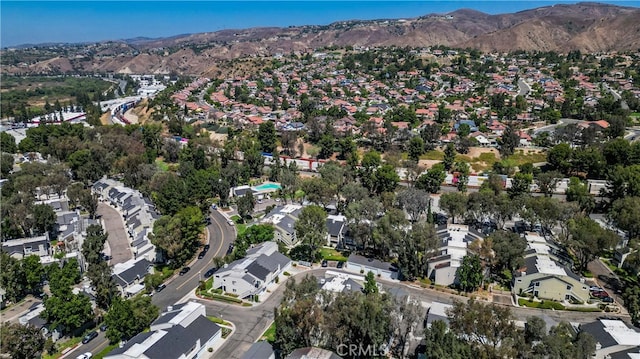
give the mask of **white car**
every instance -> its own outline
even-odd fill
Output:
[[[233,226],[234,225],[234,221],[230,219],[226,222],[230,225]]]
[[[75,359],[89,359],[93,357],[91,356],[93,356],[91,352],[87,352],[85,353],[80,355]]]

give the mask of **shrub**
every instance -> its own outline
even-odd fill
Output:
[[[207,349],[209,353],[212,353],[213,352],[213,348],[211,347],[210,347]]]
[[[286,270],[283,274],[283,275],[288,276],[292,275],[288,272]]]

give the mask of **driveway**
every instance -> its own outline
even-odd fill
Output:
[[[129,239],[122,216],[119,212],[105,203],[101,202],[98,205],[97,215],[101,216],[104,223],[105,232],[109,234],[107,239],[112,258],[108,264],[112,265],[125,262],[132,258]]]

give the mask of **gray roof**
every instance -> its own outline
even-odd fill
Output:
[[[630,354],[636,354],[640,353],[640,346],[637,346],[637,347],[609,354],[609,358],[612,359],[628,359],[632,358]]]
[[[613,346],[618,345],[617,341],[607,332],[604,329],[604,325],[599,321],[589,323],[580,325],[580,330],[584,331],[592,335],[595,339],[595,340],[601,344],[602,348],[605,348]]]
[[[331,351],[319,348],[311,347],[306,348],[300,348],[295,350],[288,355],[285,359],[340,359],[342,358]]]
[[[340,235],[340,234],[344,229],[344,222],[340,221],[336,221],[331,219],[327,219],[326,221],[328,233],[332,236],[336,237]]]
[[[167,330],[167,334],[143,353],[150,358],[178,358],[182,355],[188,353],[199,338],[202,346],[205,343],[218,332],[222,329],[219,326],[203,316],[199,316],[185,328],[180,325],[176,325]]]
[[[143,258],[139,261],[135,263],[132,267],[118,274],[114,274],[115,280],[121,284],[121,286],[125,287],[132,283],[139,278],[144,278],[148,273],[148,269],[151,264],[148,260]]]
[[[263,359],[268,358],[275,355],[272,345],[265,341],[260,341],[253,344],[249,349],[240,359]]]
[[[392,264],[388,262],[383,262],[379,260],[371,258],[367,258],[356,254],[351,254],[348,258],[348,262],[378,269],[390,271],[396,271],[396,268],[392,266]]]
[[[268,269],[264,267],[256,260],[251,263],[247,268],[248,273],[249,273],[255,277],[264,280],[262,281],[266,281],[267,277],[270,273],[269,269]],[[258,259],[262,258],[265,255],[261,255]]]
[[[295,221],[297,220],[289,216],[284,216],[276,226],[280,228],[288,233],[294,233],[295,231]]]
[[[110,352],[109,352],[107,356],[122,354],[132,347],[133,345],[142,343],[143,342],[152,335],[155,333],[153,332],[143,332],[135,336],[128,341],[126,343],[122,348],[118,347],[117,347]]]

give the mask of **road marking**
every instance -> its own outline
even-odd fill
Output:
[[[105,340],[99,344],[98,345],[94,350],[97,351],[93,354],[97,354],[104,348],[101,348],[103,345],[108,344],[108,339]]]
[[[222,248],[222,245],[224,241],[224,236],[222,227],[218,221],[216,220],[215,222],[218,227],[220,230],[220,242],[218,248],[213,257],[217,257],[219,253]],[[211,237],[210,238],[211,240]]]
[[[178,290],[185,285],[192,279],[197,275],[200,275],[199,271],[198,273],[195,273],[181,284],[175,289]]]

